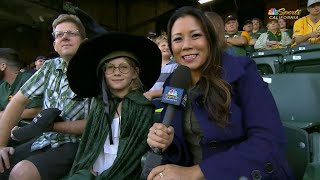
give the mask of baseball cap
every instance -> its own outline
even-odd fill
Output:
[[[252,21],[253,20],[246,20],[243,25],[252,24],[253,24]]]
[[[307,4],[307,8],[308,7],[316,3],[320,2],[320,0],[308,0]]]
[[[35,60],[36,61],[40,59],[46,60],[45,59],[47,58],[44,56],[37,56]]]
[[[237,18],[233,15],[228,15],[225,19],[225,23],[226,23],[230,20],[237,20]],[[320,1],[320,0],[319,0],[319,1]]]

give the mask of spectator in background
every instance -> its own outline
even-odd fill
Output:
[[[42,67],[46,59],[44,56],[37,56],[35,60],[33,60],[35,61],[29,64],[29,68],[22,70],[26,72],[34,73]]]
[[[258,18],[253,18],[252,21],[253,25],[252,38],[254,39],[258,39],[261,34],[266,32],[267,31],[264,27],[262,21]]]
[[[294,45],[300,45],[315,44],[320,43],[320,0],[308,0],[307,5],[307,9],[309,13],[309,15],[303,17],[295,21],[293,31],[293,39],[295,43]]]
[[[176,61],[170,57],[172,57],[168,44],[167,35],[166,33],[162,33],[161,35],[156,38],[155,39],[154,41],[158,46],[161,51],[162,57],[161,73],[158,79],[152,88],[148,91],[144,93],[144,95],[147,99],[151,100],[155,98],[160,97],[162,96],[163,86],[164,83],[168,76],[175,70],[178,65],[178,64],[174,62]]]
[[[245,48],[247,52],[247,53],[251,53],[254,52],[254,47],[253,47],[257,39],[256,39],[252,37],[253,31],[252,33],[253,29],[253,24],[251,20],[247,20],[244,22],[243,29],[243,30],[249,33],[250,37],[249,43]]]
[[[248,20],[246,20],[243,25],[243,30],[247,32],[251,35],[253,30],[253,25],[252,21]]]
[[[254,48],[258,50],[271,49],[275,49],[282,48],[291,44],[292,41],[288,34],[285,32],[280,31],[278,22],[276,19],[272,19],[268,21],[267,27],[268,31],[267,32],[260,35],[254,46]]]
[[[22,64],[18,54],[15,50],[8,48],[0,48],[0,79],[4,81],[0,86],[0,120],[3,113],[11,99],[19,90],[24,83],[32,76],[32,73],[24,72],[19,71]],[[42,98],[35,98],[28,103],[26,107],[23,111],[20,117],[22,119],[31,119],[35,117],[42,109]]]
[[[227,52],[233,55],[240,56],[244,56],[246,55],[246,51],[245,48],[248,44],[250,40],[250,35],[245,31],[242,32],[238,31],[238,28],[239,24],[236,17],[232,15],[230,15],[226,17],[225,22],[225,40],[226,42],[229,47],[227,48]]]
[[[205,14],[208,18],[212,24],[214,28],[214,32],[216,33],[218,40],[218,44],[221,49],[225,50],[227,46],[225,39],[224,32],[225,34],[224,22],[222,18],[218,13],[214,12],[205,12]]]
[[[43,56],[40,56],[36,57],[34,64],[35,64],[35,69],[38,70],[42,67],[46,59],[47,58]]]
[[[28,64],[25,62],[24,61],[20,70],[20,72],[24,72],[29,71],[29,68],[30,64]],[[34,66],[34,63],[33,64]]]
[[[42,68],[35,73],[20,89],[11,100],[3,114],[0,120],[0,179],[6,179],[9,175],[9,179],[53,180],[60,179],[68,173],[71,167],[78,148],[79,136],[83,131],[86,124],[86,117],[89,111],[89,99],[74,99],[75,93],[71,90],[66,76],[67,66],[70,60],[76,53],[81,43],[86,37],[85,29],[79,18],[73,15],[62,14],[53,21],[52,26],[54,40],[53,44],[55,51],[59,53],[60,57],[46,61]],[[39,132],[43,131],[42,135],[30,140],[14,149],[7,146],[7,142],[10,136],[10,131],[17,124],[22,111],[28,102],[39,97],[43,97],[43,109],[53,108],[57,108],[61,110],[61,114],[62,122],[56,122],[48,127],[34,126]]]
[[[288,29],[289,23],[290,22],[286,19],[280,18],[279,20],[278,18],[279,27],[280,31],[285,32],[287,32],[290,38],[292,38],[293,32],[293,30],[292,29]]]

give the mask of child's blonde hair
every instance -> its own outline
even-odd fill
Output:
[[[161,35],[160,35],[156,38],[155,38],[154,42],[158,45],[162,42],[167,42],[168,44],[168,40],[166,32],[162,32]]]

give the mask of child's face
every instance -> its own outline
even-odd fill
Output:
[[[120,57],[112,60],[111,60],[103,66],[103,70],[105,74],[106,83],[111,92],[116,95],[120,97],[124,96],[129,92],[131,83],[133,79],[138,78],[138,76],[135,67],[132,67],[129,62],[132,61],[125,57]]]
[[[161,51],[163,59],[166,58],[164,59],[169,59],[171,55],[171,53],[169,49],[168,43],[164,41],[163,41],[161,42],[160,42],[158,46]]]

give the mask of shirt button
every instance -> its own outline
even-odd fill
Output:
[[[213,141],[209,142],[209,147],[213,149],[217,148],[217,141]]]
[[[271,163],[267,163],[264,167],[265,171],[270,174],[271,172],[272,174],[274,169],[272,164]]]
[[[258,170],[253,170],[251,173],[251,175],[253,179],[254,180],[260,180],[262,176],[261,175],[260,171]]]
[[[241,176],[241,178],[240,176],[238,180],[248,180],[248,178],[244,176]]]

